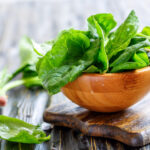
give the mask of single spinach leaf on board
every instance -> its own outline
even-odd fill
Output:
[[[86,70],[82,71],[85,73],[99,73],[100,72],[99,68],[94,65],[89,66]]]
[[[83,71],[87,68],[93,63],[94,63],[98,52],[99,46],[99,40],[96,40],[90,43],[90,47],[88,47],[87,50],[82,50],[82,47],[86,48],[85,46],[87,45],[87,41],[83,41],[87,39],[85,38],[79,38],[79,35],[73,40],[70,41],[75,43],[72,44],[74,45],[74,49],[67,49],[69,48],[67,44],[68,38],[72,38],[73,35],[64,33],[64,35],[57,40],[54,46],[51,51],[46,54],[43,58],[41,58],[37,64],[37,69],[39,76],[43,83],[43,85],[49,92],[52,95],[60,91],[61,87],[74,80],[80,75],[81,75]],[[76,48],[75,46],[79,47],[78,43],[82,43],[82,45],[80,49],[81,52],[79,52],[77,57],[77,53],[73,54],[72,54]],[[61,54],[61,55],[58,54],[62,53]],[[67,58],[71,57],[70,58],[70,59]],[[85,51],[84,53],[82,52]]]
[[[131,38],[132,38],[136,35],[139,25],[139,21],[136,15],[135,16],[135,12],[132,10],[125,21],[124,22],[124,23],[119,26],[116,31],[112,33],[110,37],[106,46],[106,51],[108,55],[109,60],[113,55],[115,55],[120,51],[124,49],[129,45]]]
[[[46,134],[41,130],[39,126],[35,126],[27,123],[23,121],[18,119],[5,116],[1,115],[0,116],[0,138],[6,140],[13,142],[27,143],[32,144],[30,143],[34,143],[36,144],[41,143],[50,139],[50,136],[46,136]]]
[[[98,15],[93,15],[91,16],[87,19],[88,23],[88,27],[92,34],[93,34],[93,38],[94,36],[98,38],[99,38],[100,42],[100,47],[97,59],[98,65],[99,63],[100,73],[103,73],[107,72],[109,65],[109,64],[106,52],[105,51],[105,42],[108,40],[106,40],[109,33],[116,25],[116,23],[112,15],[113,14],[96,14]]]
[[[115,60],[114,61],[110,66],[110,67],[114,67],[121,64],[126,62],[133,56],[135,52],[141,48],[145,47],[150,46],[150,41],[148,40],[144,40],[146,41],[143,41],[134,45],[127,47],[121,55]]]

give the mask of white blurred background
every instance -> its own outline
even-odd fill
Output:
[[[11,72],[19,65],[18,48],[18,43],[20,39],[23,35],[27,35],[39,42],[44,42],[42,41],[53,39],[58,33],[60,31],[64,29],[73,27],[76,29],[87,29],[86,18],[92,14],[109,12],[113,14],[118,23],[121,23],[132,9],[135,9],[136,13],[140,20],[141,28],[144,26],[150,25],[150,0],[0,0],[0,70],[5,66],[7,66]]]

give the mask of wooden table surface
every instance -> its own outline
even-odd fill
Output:
[[[11,72],[18,67],[20,62],[18,54],[18,43],[20,39],[23,35],[27,35],[39,42],[52,39],[57,35],[57,33],[63,29],[73,27],[77,29],[86,29],[87,24],[85,20],[89,15],[97,13],[108,12],[113,13],[116,19],[119,23],[127,16],[131,9],[134,9],[140,19],[141,24],[141,28],[147,25],[150,25],[149,14],[150,16],[150,10],[149,8],[150,4],[150,0],[80,0],[44,0],[38,1],[30,0],[26,1],[20,0],[5,0],[4,2],[0,1],[0,70],[5,67]],[[16,143],[7,142],[2,140],[1,143],[0,150],[89,150],[150,150],[150,144],[144,147],[138,148],[129,147],[113,140],[101,138],[88,137],[83,135],[77,131],[74,131],[71,129],[60,127],[52,127],[52,125],[47,124],[43,122],[42,116],[43,112],[50,102],[50,100],[56,101],[62,98],[62,94],[58,94],[52,97],[51,99],[45,91],[39,91],[35,90],[29,91],[23,87],[21,88],[17,88],[9,93],[9,100],[7,105],[5,108],[1,109],[1,113],[12,117],[16,117],[21,119],[27,122],[35,124],[41,124],[43,129],[47,131],[47,133],[51,133],[51,140],[42,144],[32,145]]]

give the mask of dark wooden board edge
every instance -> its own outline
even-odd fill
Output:
[[[54,124],[54,125],[58,126],[62,126],[71,128],[76,129],[80,131],[84,134],[89,136],[102,137],[113,139],[123,143],[130,146],[135,147],[143,146],[149,143],[143,143],[143,138],[141,134],[139,133],[129,133],[126,131],[114,126],[104,125],[89,125],[83,122],[71,115],[67,115],[55,113],[48,111],[48,108],[44,113],[43,118],[45,122]]]

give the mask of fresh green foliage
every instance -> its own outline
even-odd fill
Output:
[[[36,45],[38,45],[38,44],[32,41],[29,37],[25,36],[21,39],[21,40],[19,44],[20,53],[21,63],[22,64],[20,68],[22,68],[20,72],[18,72],[18,73],[22,72],[23,74],[23,78],[37,76],[36,68],[35,66],[37,65],[35,65],[39,58],[37,57],[39,57],[34,51],[37,47],[41,47]]]
[[[5,95],[5,90],[4,92],[3,88],[5,85],[5,83],[6,85],[11,77],[11,75],[9,75],[6,69],[5,69],[1,71],[0,74],[0,97]]]
[[[21,39],[21,40],[19,44],[20,53],[21,63],[22,65],[29,64],[34,64],[36,63],[38,59],[37,55],[33,50],[33,45],[32,41],[29,37],[25,36]]]
[[[77,35],[76,37],[76,33],[70,33],[70,31],[65,31],[57,40],[52,48],[52,50],[47,53],[37,64],[37,69],[39,76],[43,83],[43,86],[48,90],[50,94],[54,94],[60,91],[61,86],[62,87],[69,82],[73,81],[74,80],[89,66],[93,63],[94,63],[99,47],[99,40],[93,41],[95,42],[88,43],[89,41],[85,35],[83,36],[82,32],[79,39]],[[82,43],[81,47],[79,47],[78,43]],[[81,51],[77,53],[75,50],[78,48],[78,52],[79,50]],[[72,47],[70,47],[71,41],[73,46],[75,47]],[[65,44],[64,42],[64,38],[66,39]],[[77,47],[74,46],[77,44]],[[71,49],[74,48],[74,51]],[[89,44],[91,45],[89,48]],[[61,54],[61,55],[58,54],[62,53]],[[73,38],[74,40],[71,39]],[[69,45],[68,43],[69,40]]]
[[[136,35],[139,25],[139,21],[134,11],[131,11],[131,12],[127,18],[122,25],[118,27],[116,31],[113,32],[110,37],[108,42],[106,46],[106,51],[108,55],[109,60],[113,55],[115,55],[120,51],[124,49],[129,45],[131,38],[132,38]]]
[[[22,62],[20,67],[14,72],[12,74],[8,74],[8,73],[6,70],[6,69],[1,72],[0,73],[0,97],[6,95],[7,91],[11,89],[21,85],[25,85],[26,87],[39,86],[41,87],[41,81],[38,77],[38,75],[36,71],[36,63],[38,60],[39,59],[37,54],[34,52],[34,48],[31,39],[25,36],[21,39],[19,46],[20,44],[20,54],[21,62]],[[22,79],[13,81],[10,80],[14,79],[19,73],[22,73]]]
[[[133,45],[146,40],[147,38],[140,36],[136,36],[132,38],[130,42],[129,46]]]
[[[150,42],[146,40],[146,41],[141,42],[131,46],[127,47],[121,55],[110,65],[110,67],[114,67],[126,62],[129,60],[130,60],[131,57],[135,54],[137,50],[143,47],[145,47],[150,46]]]
[[[144,27],[141,33],[145,35],[150,36],[150,27],[149,26],[145,26],[147,27]]]
[[[138,53],[137,51],[137,54],[146,64],[147,67],[149,64],[149,59],[147,53],[143,51],[139,51]],[[141,60],[141,62],[142,62],[142,61]]]
[[[143,66],[147,66],[146,62],[136,53],[135,53],[132,58],[133,61],[136,62],[143,64]]]
[[[98,69],[99,68],[93,65],[91,65],[91,66],[87,68],[87,69],[82,72],[87,73],[99,73],[101,71]]]
[[[117,24],[113,17],[113,15],[108,13],[104,13],[102,14],[98,14],[90,16],[87,20],[88,22],[88,27],[89,31],[91,31],[93,36],[99,38],[101,38],[102,35],[100,34],[102,34],[101,31],[102,30],[105,37],[106,38],[110,32],[116,25]]]
[[[105,49],[105,41],[107,41],[107,37],[109,33],[116,25],[116,23],[112,15],[113,14],[98,14],[96,15],[90,16],[88,19],[88,27],[91,32],[92,32],[93,36],[94,38],[94,36],[99,38],[100,42],[100,47],[97,60],[100,69],[99,69],[101,73],[103,73],[107,72],[109,65],[109,63]]]
[[[39,44],[27,37],[23,38],[20,43],[20,54],[22,62],[22,66],[14,73],[11,79],[19,73],[23,73],[22,83],[28,87],[37,84],[42,85],[51,95],[56,93],[60,91],[62,87],[68,83],[73,81],[83,73],[98,73],[121,72],[140,68],[150,65],[149,60],[150,56],[149,52],[150,42],[150,27],[146,27],[139,33],[137,33],[139,26],[139,20],[134,11],[131,11],[130,13],[123,23],[115,30],[113,30],[117,24],[112,14],[108,13],[98,14],[90,16],[87,20],[88,24],[88,31],[75,30],[75,29],[64,30],[58,34],[58,35],[54,40]],[[25,80],[29,78],[35,79],[35,82],[25,82],[30,80]]]
[[[60,91],[61,87],[74,80],[83,73],[94,73],[119,72],[123,71],[136,69],[144,67],[149,65],[148,54],[145,48],[150,46],[149,35],[144,33],[138,33],[137,32],[139,25],[139,21],[134,11],[131,11],[127,18],[114,32],[110,31],[116,26],[116,22],[111,14],[98,14],[90,16],[87,20],[88,22],[88,31],[82,31],[71,29],[62,31],[57,37],[54,41],[52,48],[43,56],[38,61],[36,66],[39,77],[42,81],[43,86],[48,90],[51,95],[56,93]],[[141,48],[144,48],[144,52],[140,51]],[[149,29],[143,29],[143,31]]]
[[[83,31],[72,29],[62,31],[58,35],[54,40],[45,42],[43,44],[39,44],[32,40],[28,37],[23,37],[20,43],[20,49],[21,65],[14,73],[9,75],[5,70],[0,73],[0,96],[5,95],[7,91],[17,86],[24,85],[27,87],[31,87],[35,85],[42,86],[52,95],[58,93],[62,87],[78,78],[78,77],[84,73],[113,73],[133,70],[145,67],[150,65],[150,27],[146,27],[141,31],[143,32],[137,33],[139,25],[139,21],[134,11],[131,11],[127,18],[116,30],[112,31],[116,25],[116,21],[114,19],[112,14],[98,14],[90,16],[87,20],[88,22],[88,31]],[[45,133],[36,126],[31,125],[17,119],[11,118],[4,116],[0,116],[0,137],[3,139],[15,142],[28,143],[40,143],[44,141],[49,140],[50,136],[46,137]],[[10,81],[15,77],[22,72],[22,78],[19,80]]]
[[[127,70],[139,69],[145,67],[146,65],[142,63],[136,62],[126,62],[124,63],[119,65],[113,68],[110,72],[112,73],[121,72]]]
[[[50,136],[46,136],[46,134],[41,130],[39,126],[35,126],[27,123],[23,121],[18,119],[5,116],[1,115],[0,116],[0,138],[6,140],[14,142],[27,143],[34,143],[36,144],[41,143],[50,139]]]

